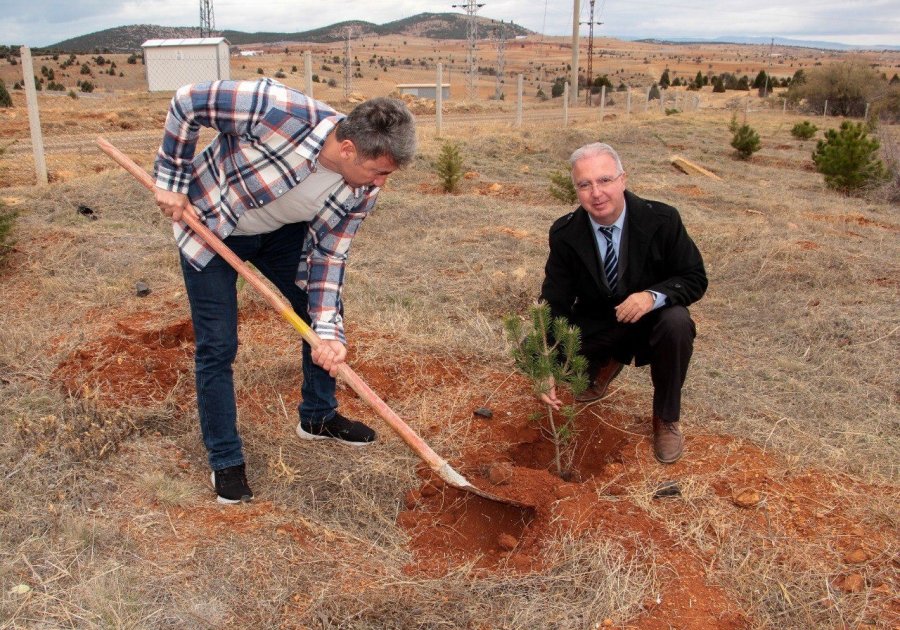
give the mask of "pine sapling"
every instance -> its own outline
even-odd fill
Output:
[[[568,205],[574,204],[577,200],[577,193],[570,173],[566,172],[555,172],[548,175],[551,183],[549,190],[551,196]]]
[[[504,322],[516,367],[529,378],[537,395],[547,394],[552,387],[569,389],[574,397],[584,391],[588,387],[587,360],[578,353],[580,349],[580,331],[561,317],[552,319],[549,305],[543,303],[530,307],[530,320],[524,327],[522,318],[514,316],[507,317]],[[547,404],[548,429],[543,429],[554,445],[554,462],[557,474],[564,479],[571,475],[576,440],[575,407],[570,404],[560,408],[561,418],[554,417],[554,408]]]
[[[459,147],[455,144],[447,142],[443,144],[440,154],[434,166],[440,179],[443,190],[448,193],[454,192],[460,179],[463,177],[463,161],[459,151]]]

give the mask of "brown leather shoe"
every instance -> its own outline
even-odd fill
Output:
[[[583,403],[592,402],[601,399],[607,395],[609,386],[623,368],[623,364],[611,359],[608,363],[601,367],[591,384],[580,394],[574,397],[575,402]]]
[[[653,442],[654,454],[659,463],[670,464],[679,460],[682,456],[684,448],[684,438],[680,431],[678,422],[665,422],[654,414],[652,422],[653,426]]]

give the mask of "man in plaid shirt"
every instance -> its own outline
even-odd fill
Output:
[[[284,294],[294,309],[324,341],[314,353],[305,341],[302,350],[303,382],[297,433],[304,440],[330,439],[356,446],[372,443],[377,436],[368,426],[338,414],[334,376],[346,356],[341,297],[345,266],[353,236],[375,205],[378,191],[392,172],[410,162],[416,149],[413,116],[401,101],[383,98],[367,100],[345,116],[291,88],[268,79],[253,81],[222,81],[184,86],[176,92],[169,110],[155,168],[157,205],[173,222],[195,333],[196,392],[201,427],[219,503],[236,503],[253,498],[246,479],[241,440],[237,430],[232,365],[237,353],[237,273],[181,221],[182,213],[194,211],[238,256],[250,262]],[[219,133],[201,153],[194,155],[201,127],[213,128]]]

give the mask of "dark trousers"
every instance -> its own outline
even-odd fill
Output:
[[[201,430],[211,469],[216,470],[243,463],[242,443],[237,429],[237,417],[232,365],[238,350],[238,310],[236,284],[237,272],[219,256],[215,256],[202,270],[197,271],[182,258],[181,265],[190,306],[195,336],[195,365],[197,401]],[[288,224],[271,233],[251,236],[232,236],[223,240],[241,259],[252,263],[287,299],[296,313],[308,324],[307,294],[295,284],[303,240],[307,230],[307,223]],[[312,361],[310,345],[302,343],[303,385],[299,414],[301,419],[312,424],[321,423],[333,416],[337,407],[335,379]]]
[[[680,306],[669,306],[652,311],[633,324],[618,324],[582,339],[582,354],[589,360],[589,372],[592,377],[611,359],[627,364],[634,359],[636,365],[650,364],[652,382],[654,387],[653,413],[666,422],[678,421],[680,417],[681,390],[685,380],[693,348],[693,341],[696,335],[696,328],[687,308]]]

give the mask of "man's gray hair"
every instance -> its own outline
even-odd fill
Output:
[[[574,168],[575,164],[579,161],[586,158],[602,155],[608,155],[613,158],[617,169],[616,176],[624,172],[621,160],[618,154],[610,145],[604,143],[596,142],[585,145],[575,150],[571,155],[569,161],[570,167]]]
[[[414,157],[416,146],[415,120],[403,101],[384,97],[379,97],[365,101],[353,109],[347,117],[340,121],[335,132],[337,140],[342,141],[348,139],[352,141],[361,157],[368,159],[375,159],[387,155],[400,167],[409,164]]]

